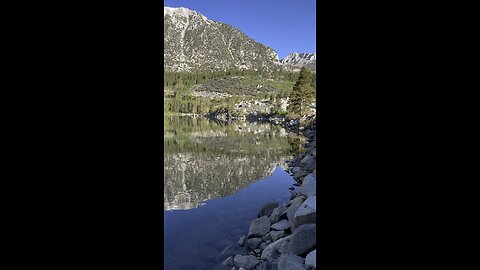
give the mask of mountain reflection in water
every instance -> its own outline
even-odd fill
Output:
[[[253,182],[271,175],[277,165],[285,167],[284,162],[298,153],[300,145],[300,138],[288,135],[283,128],[265,123],[236,122],[229,124],[221,123],[206,119],[186,117],[164,117],[164,210],[184,210],[198,207],[206,200],[230,195],[244,188]]]

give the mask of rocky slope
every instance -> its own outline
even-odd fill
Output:
[[[195,11],[184,8],[178,8],[164,7],[164,67],[166,71],[222,70],[235,68],[240,69],[268,69],[279,65],[277,53],[272,49],[253,40],[236,28],[221,22],[214,21]]]

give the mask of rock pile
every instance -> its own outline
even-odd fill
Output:
[[[304,152],[289,163],[289,171],[293,176],[299,187],[297,192],[293,191],[290,201],[280,204],[273,202],[268,203],[258,212],[258,217],[251,222],[248,234],[239,239],[239,244],[246,249],[246,255],[231,256],[224,260],[223,265],[234,270],[306,270],[316,269],[316,147],[315,123],[304,129],[304,133],[309,141]]]

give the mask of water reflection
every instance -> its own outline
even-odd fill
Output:
[[[204,201],[214,198],[223,197],[234,193],[247,186],[257,180],[271,175],[276,166],[284,167],[284,162],[299,152],[300,138],[289,136],[283,128],[265,123],[236,122],[229,124],[225,124],[211,120],[186,117],[165,117],[164,129],[164,210],[183,210],[199,207]]]

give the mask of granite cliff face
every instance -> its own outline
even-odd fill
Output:
[[[234,68],[239,69],[258,69],[262,68],[267,69],[280,66],[277,53],[272,49],[253,40],[236,28],[221,22],[214,21],[195,11],[184,8],[178,8],[164,7],[164,65],[165,71],[185,71],[208,70],[225,70]]]
[[[281,60],[280,63],[285,66],[294,69],[299,69],[304,66],[312,70],[316,70],[316,53],[297,53],[295,52],[290,54]]]

